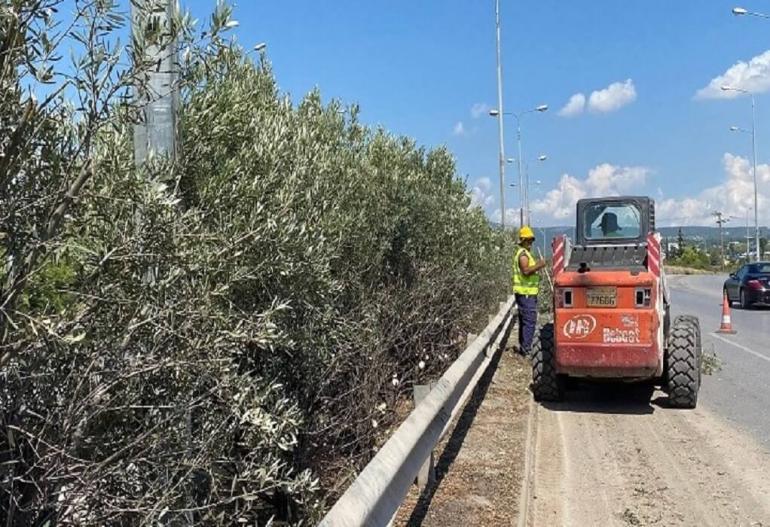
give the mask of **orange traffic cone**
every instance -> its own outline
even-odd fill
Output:
[[[726,293],[723,297],[722,315],[720,328],[716,331],[719,333],[733,334],[737,333],[732,327],[730,305]]]

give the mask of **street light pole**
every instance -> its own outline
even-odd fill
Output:
[[[756,249],[757,252],[755,261],[759,261],[760,257],[759,252],[760,252],[759,237],[760,239],[758,220],[758,193],[757,170],[756,139],[755,101],[754,94],[751,94],[752,108],[752,143],[753,165],[754,202],[755,241]]]
[[[531,216],[530,199],[529,194],[531,189],[530,184],[529,175],[530,177],[529,167],[529,163],[525,161],[525,201],[526,219],[527,223],[532,223]],[[547,155],[541,155],[538,157],[538,161],[542,162],[547,159]],[[538,186],[541,184],[540,180],[536,180],[534,186]]]
[[[522,161],[521,120],[525,114],[537,112],[545,112],[549,109],[547,104],[543,104],[531,109],[519,113],[507,112],[502,112],[499,108],[489,110],[489,116],[500,118],[503,114],[512,116],[516,119],[517,125],[517,133],[518,155],[517,159],[519,183],[520,209],[520,226],[524,226],[524,215],[525,205],[523,191],[525,193],[522,166]],[[500,168],[501,178],[501,185],[503,181],[502,175],[504,172],[503,166],[505,161],[504,158],[502,127],[500,130],[500,142],[501,164]],[[498,103],[502,103],[501,95]]]
[[[496,27],[496,45],[497,67],[498,111],[499,155],[499,173],[500,195],[501,221],[501,228],[505,231],[505,204],[504,191],[505,169],[504,136],[504,125],[503,121],[504,111],[503,106],[501,48],[501,30],[499,0],[496,0],[495,5]]]
[[[758,192],[757,169],[756,138],[755,98],[753,93],[748,90],[727,86],[721,86],[722,91],[733,91],[746,94],[751,97],[752,115],[752,127],[750,132],[752,139],[752,165],[754,192],[754,212],[755,234],[755,241],[757,253],[755,261],[759,261],[760,257],[759,241],[760,237],[760,233],[758,221]],[[733,131],[745,131],[734,125],[731,129]]]
[[[529,163],[526,159],[522,161],[524,167],[523,169],[524,179],[523,188],[520,188],[520,195],[524,194],[524,207],[525,213],[524,220],[525,224],[531,225],[532,222],[529,198],[530,187],[529,174]],[[542,154],[536,159],[541,162],[547,160],[547,155]],[[520,160],[514,158],[509,158],[506,163],[511,164]],[[521,186],[517,183],[513,183],[508,186],[515,188]],[[536,180],[534,184],[536,186],[540,186],[542,181]]]
[[[517,147],[518,149],[517,166],[519,185],[520,225],[524,226],[524,196],[525,192],[522,169],[522,152],[521,129],[520,117],[517,114],[516,118],[517,122]]]
[[[749,228],[749,213],[751,209],[751,207],[747,209],[746,214],[746,232],[747,254],[747,263],[750,262],[751,257],[750,244],[751,238]]]

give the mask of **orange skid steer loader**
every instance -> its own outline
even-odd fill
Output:
[[[662,263],[659,234],[655,232],[654,201],[646,197],[611,197],[586,199],[578,201],[574,247],[565,235],[553,240],[554,321],[539,328],[532,350],[533,394],[538,401],[560,401],[563,397],[567,377],[602,380],[610,379],[659,385],[668,392],[670,407],[692,408],[696,406],[700,383],[701,337],[698,318],[690,316],[680,316],[670,322],[670,298]]]

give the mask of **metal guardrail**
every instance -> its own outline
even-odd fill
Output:
[[[453,418],[460,410],[489,364],[497,342],[503,340],[513,319],[514,299],[512,295],[501,307],[500,311],[483,331],[448,369],[425,398],[416,407],[389,439],[322,520],[318,527],[338,527],[385,526],[392,520],[423,464],[427,460],[435,446],[447,430]]]

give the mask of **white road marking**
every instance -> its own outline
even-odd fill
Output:
[[[741,344],[734,342],[715,333],[712,333],[711,336],[720,340],[741,350],[757,357],[770,363],[770,357],[767,356],[753,350]]]

